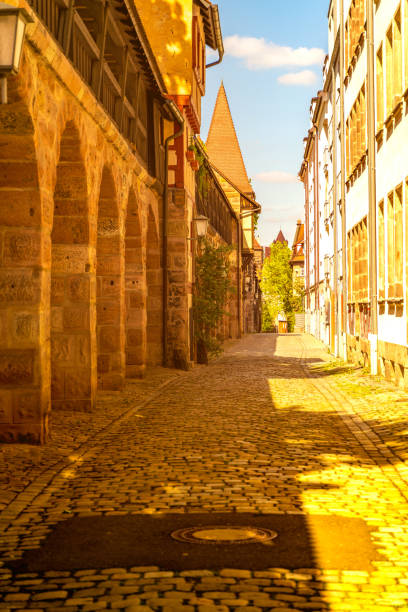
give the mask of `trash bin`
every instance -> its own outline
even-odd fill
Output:
[[[288,328],[287,321],[279,321],[278,324],[278,333],[286,333],[288,332]]]
[[[280,313],[278,316],[278,333],[287,333],[288,331],[288,325],[287,321],[286,316],[284,313]]]

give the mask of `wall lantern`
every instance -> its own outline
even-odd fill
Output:
[[[203,215],[199,215],[192,220],[195,222],[196,228],[196,233],[198,237],[198,238],[202,238],[206,236],[209,222],[209,218]]]
[[[22,52],[26,27],[27,23],[32,23],[33,19],[25,9],[15,7],[5,3],[0,3],[0,102],[7,105],[7,74],[18,74]]]

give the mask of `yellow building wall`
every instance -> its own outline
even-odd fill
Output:
[[[192,95],[192,35],[193,13],[194,9],[192,0],[134,0],[137,9],[167,88],[170,95]]]

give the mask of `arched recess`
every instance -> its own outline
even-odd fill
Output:
[[[54,195],[54,213],[52,233],[51,262],[51,398],[53,408],[74,408],[80,410],[90,410],[95,402],[96,381],[95,339],[93,330],[95,315],[95,284],[92,269],[93,258],[90,243],[90,227],[86,171],[80,150],[80,140],[78,131],[73,121],[66,124],[61,140]]]
[[[135,194],[132,188],[129,195],[125,229],[125,294],[126,316],[126,377],[133,378],[143,376],[146,359],[146,275],[145,260],[139,212]]]
[[[105,167],[102,174],[98,211],[96,260],[97,288],[97,337],[98,359],[98,388],[105,390],[121,390],[124,380],[125,361],[124,356],[124,332],[123,317],[124,307],[123,274],[123,241],[120,232],[117,198],[114,180],[111,171]]]
[[[147,292],[147,351],[146,360],[148,365],[156,365],[161,363],[163,358],[163,294],[163,283],[160,242],[155,219],[151,208],[149,208],[146,242],[146,270]]]
[[[46,269],[48,263],[43,260],[44,246],[48,229],[43,226],[42,201],[34,133],[34,125],[27,107],[17,90],[18,80],[9,78],[9,104],[0,105],[0,242],[1,246],[0,265],[0,441],[41,443],[46,440],[49,405],[49,379],[47,361],[49,353],[47,314],[43,301],[45,293],[44,287],[48,280]]]

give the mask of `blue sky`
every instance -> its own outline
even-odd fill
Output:
[[[327,50],[327,15],[329,0],[294,0],[285,3],[280,0],[218,0],[221,24],[226,51],[223,62],[207,71],[207,87],[203,105],[202,138],[206,138],[220,82],[223,79],[248,174],[263,210],[259,224],[259,238],[262,245],[268,245],[275,239],[280,227],[291,245],[297,220],[304,217],[303,207],[304,203],[303,187],[295,179],[301,164],[303,153],[303,140],[309,128],[309,112],[310,100],[322,86],[321,65]]]

